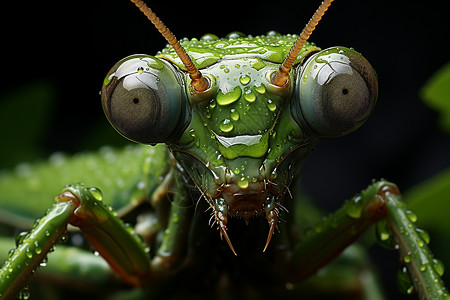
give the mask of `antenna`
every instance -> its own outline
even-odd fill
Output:
[[[290,50],[290,51],[283,63],[272,77],[272,84],[279,86],[284,86],[289,78],[289,73],[296,58],[305,43],[312,33],[326,11],[331,4],[333,0],[324,0],[309,21]]]
[[[191,84],[194,89],[199,92],[205,91],[208,87],[208,83],[201,73],[194,64],[190,57],[188,55],[185,50],[178,41],[175,36],[160,19],[156,15],[143,1],[139,0],[129,0],[135,4],[144,15],[153,23],[156,28],[173,48],[185,66],[192,80]]]

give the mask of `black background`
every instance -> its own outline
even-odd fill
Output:
[[[330,210],[338,208],[343,201],[366,186],[374,178],[386,178],[398,184],[401,189],[406,189],[450,166],[450,138],[438,129],[436,120],[437,114],[426,107],[419,99],[419,90],[430,76],[441,66],[450,60],[448,42],[450,23],[446,0],[426,1],[336,0],[310,39],[323,48],[334,46],[352,47],[363,54],[376,69],[379,79],[379,99],[373,114],[362,128],[347,137],[321,141],[306,163],[303,178],[304,190]],[[165,42],[147,19],[130,3],[124,0],[103,1],[55,2],[51,1],[11,2],[1,12],[1,27],[0,48],[2,54],[0,96],[38,81],[49,82],[55,90],[58,101],[50,118],[48,131],[39,143],[45,149],[43,157],[57,150],[74,152],[86,149],[83,138],[93,127],[104,126],[106,141],[111,144],[127,143],[112,130],[103,115],[98,94],[104,77],[110,68],[121,58],[136,53],[154,54],[165,46]],[[150,6],[178,37],[199,37],[205,33],[213,33],[221,37],[234,30],[254,35],[263,34],[272,29],[282,33],[299,33],[318,5],[318,1],[260,1],[243,1],[223,2],[197,0],[193,1],[147,1]],[[16,139],[2,141],[2,147],[9,147],[13,151]],[[396,269],[396,258],[392,255],[389,268],[393,274]],[[14,130],[16,123],[12,122],[1,131]],[[16,121],[25,124],[28,118],[22,115]],[[95,149],[102,140],[89,144]],[[33,99],[23,99],[24,106]]]

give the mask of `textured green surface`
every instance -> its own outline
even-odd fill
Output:
[[[237,33],[233,33],[222,39],[209,35],[205,38],[189,40],[185,39],[180,42],[205,76],[211,81],[211,87],[206,93],[192,94],[187,87],[191,117],[190,121],[179,140],[169,144],[169,148],[173,151],[175,157],[199,186],[203,187],[206,197],[211,198],[223,183],[234,184],[243,191],[247,191],[266,181],[274,182],[282,195],[299,168],[292,167],[298,162],[302,163],[313,142],[291,156],[293,150],[305,145],[303,131],[290,115],[290,101],[295,101],[293,94],[293,84],[282,87],[272,85],[270,77],[284,60],[297,37],[296,35],[241,36]],[[185,69],[172,48],[168,46],[156,56],[174,62],[181,70]],[[295,63],[301,62],[308,53],[320,50],[313,44],[307,43],[299,54]],[[290,81],[294,82],[296,69],[290,71]],[[190,77],[185,75],[186,86],[189,87]],[[280,161],[284,161],[284,165],[280,166]]]
[[[275,63],[281,63],[286,57],[290,49],[298,36],[296,35],[278,35],[250,37],[252,36],[232,38],[233,39],[215,37],[211,39],[205,39],[205,36],[200,39],[184,39],[179,41],[193,59],[199,69],[207,67],[224,58],[238,58],[244,56],[248,57],[252,56]],[[166,58],[174,63],[183,70],[187,70],[178,57],[172,47],[168,47],[159,52],[157,56]],[[307,42],[295,61],[296,64],[304,58],[305,54],[314,49],[316,50],[320,49],[313,44]],[[207,35],[209,38],[211,35]]]

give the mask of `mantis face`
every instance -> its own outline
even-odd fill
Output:
[[[330,48],[322,51],[313,44],[304,43],[293,57],[290,68],[286,71],[284,66],[292,54],[285,58],[292,44],[296,44],[297,36],[272,34],[258,37],[248,37],[231,34],[226,38],[220,39],[212,35],[206,35],[200,40],[185,40],[163,50],[155,57],[147,55],[134,55],[119,61],[106,76],[102,91],[102,101],[105,112],[110,122],[121,134],[134,141],[146,144],[165,142],[181,166],[192,179],[213,210],[215,219],[221,232],[234,252],[226,227],[228,217],[242,217],[247,223],[252,217],[264,215],[270,224],[266,248],[278,221],[278,215],[292,179],[298,174],[305,158],[319,137],[336,137],[350,133],[366,121],[375,104],[377,96],[377,81],[375,72],[369,63],[356,51],[342,47]],[[178,53],[177,48],[183,49],[194,67],[183,61],[184,54]]]

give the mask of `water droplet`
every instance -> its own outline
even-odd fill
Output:
[[[411,286],[413,289],[413,285],[406,266],[403,266],[398,270],[396,278],[397,285],[400,291],[405,294],[409,294],[413,291],[411,291]]]
[[[30,298],[30,294],[27,287],[24,288],[20,291],[18,295],[18,299],[24,300],[28,300]]]
[[[277,109],[276,103],[274,103],[270,98],[268,101],[267,107],[271,112],[272,110],[272,112],[276,110],[276,107]]]
[[[17,248],[20,244],[22,244],[25,238],[29,235],[28,232],[20,232],[16,237],[15,242],[16,240],[16,244]]]
[[[408,253],[404,255],[403,260],[405,263],[410,263],[411,261],[411,252],[408,252]]]
[[[215,41],[219,40],[219,36],[218,38],[216,35],[209,33],[208,34],[204,34],[200,39],[200,40],[207,41]]]
[[[432,263],[433,268],[439,276],[442,276],[444,274],[445,268],[443,262],[438,259],[434,259],[433,258]]]
[[[238,181],[238,186],[243,189],[244,189],[248,188],[249,184],[249,183],[248,179],[247,179],[243,177]]]
[[[227,68],[225,68],[224,71],[225,73],[229,73],[231,71]]]
[[[349,202],[346,206],[346,212],[349,217],[354,218],[356,219],[361,217],[363,205],[363,202],[361,196],[357,196],[352,199]]]
[[[26,250],[26,254],[27,258],[31,259],[33,257],[33,253],[31,251],[29,247],[27,247]]]
[[[417,241],[417,244],[421,249],[424,245],[424,241],[420,239],[420,240]]]
[[[98,201],[102,201],[103,197],[102,192],[97,188],[93,187],[89,189],[90,192],[93,197]]]
[[[171,220],[176,223],[177,222],[179,222],[179,215],[176,213],[174,213],[173,215],[172,213]],[[139,235],[135,235],[136,239],[142,242],[143,242],[143,240],[141,236]]]
[[[39,224],[41,220],[41,219],[38,218],[38,220],[37,218],[33,224],[32,228],[35,229]]]
[[[262,84],[258,86],[254,86],[256,87],[254,88],[256,92],[258,92],[260,94],[264,94],[266,91],[266,89],[264,85]]]
[[[59,240],[64,243],[67,242],[69,236],[68,232],[65,232],[60,238]]]
[[[224,132],[230,132],[233,128],[234,127],[232,122],[228,119],[224,119],[219,126],[220,130],[222,130]]]
[[[251,103],[255,101],[256,99],[256,94],[250,91],[249,92],[244,94],[244,99],[249,102]]]
[[[427,267],[427,265],[426,264],[422,264],[419,268],[420,271],[422,272],[426,271]]]
[[[278,173],[276,169],[272,171],[271,174],[271,179],[273,180],[277,178],[277,175]]]
[[[410,210],[406,210],[406,214],[409,220],[414,223],[417,221],[417,216],[414,212]]]
[[[242,75],[239,79],[239,80],[241,84],[246,85],[251,81],[251,77],[247,75]]]
[[[305,74],[302,79],[303,82],[306,82],[308,77],[308,76],[309,75]]]
[[[240,87],[241,86],[236,86],[233,90],[225,94],[222,93],[222,91],[219,91],[216,98],[218,104],[222,106],[228,105],[236,101],[240,98],[242,91]]]
[[[15,253],[16,249],[10,249],[8,253],[8,257],[11,258],[12,258],[12,257]]]
[[[414,286],[410,286],[407,290],[406,292],[408,295],[412,295],[414,292],[415,291]]]
[[[240,68],[240,65],[239,64],[235,64],[235,68],[238,69]]]
[[[232,109],[230,115],[231,119],[235,121],[238,121],[240,116],[239,117],[239,113],[235,110],[237,109]]]
[[[391,235],[386,226],[386,220],[381,220],[383,221],[379,221],[376,225],[376,235],[379,243],[384,247],[388,249],[393,249],[395,246],[395,242]]]
[[[428,244],[430,243],[430,236],[427,231],[424,230],[419,228],[416,228],[416,231],[425,243]]]

